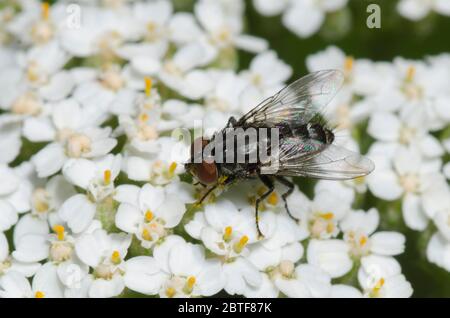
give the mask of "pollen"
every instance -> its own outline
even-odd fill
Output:
[[[350,56],[346,58],[344,62],[344,69],[347,73],[352,71],[354,64],[354,58]]]
[[[249,239],[248,236],[245,235],[240,238],[240,239],[234,246],[234,251],[237,253],[241,253],[244,248],[247,244]]]
[[[148,121],[149,119],[149,115],[145,113],[141,113],[138,118],[141,123],[144,123]]]
[[[406,81],[408,82],[412,82],[415,76],[416,70],[416,68],[412,65],[408,67],[406,77]]]
[[[35,298],[43,298],[45,297],[45,293],[41,291],[36,291],[35,294]]]
[[[47,20],[49,19],[50,7],[49,3],[45,2],[41,4],[41,15],[43,20]]]
[[[152,86],[152,79],[149,77],[145,77],[145,95],[148,97],[150,97]]]
[[[192,289],[195,284],[196,280],[197,279],[193,276],[190,276],[187,281],[187,286]]]
[[[153,239],[153,238],[150,233],[148,229],[144,229],[142,232],[142,238],[147,241],[152,241]]]
[[[151,222],[153,220],[154,216],[153,212],[151,210],[147,210],[145,214],[145,219],[147,222]]]
[[[104,183],[105,185],[109,185],[111,182],[111,170],[107,169],[109,170],[105,170],[104,173]]]
[[[232,232],[232,228],[231,226],[227,226],[224,231],[223,237],[224,241],[228,242],[229,241],[231,240]]]
[[[333,219],[334,215],[334,214],[330,212],[328,212],[320,214],[321,217],[326,220],[329,220]]]
[[[359,241],[360,245],[362,246],[366,245],[367,241],[368,243],[368,238],[366,236],[362,236]]]
[[[380,290],[383,286],[385,281],[384,282],[384,278],[380,278],[380,279],[375,285],[372,290],[372,295],[376,297],[377,297],[380,291]]]
[[[58,224],[53,227],[53,231],[56,233],[58,241],[63,241],[65,237],[65,230],[64,226]]]
[[[335,228],[333,223],[331,222],[330,221],[327,225],[326,230],[328,233],[332,233],[334,231],[334,227]]]
[[[169,174],[172,175],[173,175],[177,167],[177,163],[176,162],[172,162],[169,167]]]
[[[277,205],[278,201],[278,197],[276,193],[274,191],[268,198],[267,200],[269,204],[273,205]]]
[[[176,290],[173,288],[172,287],[168,287],[166,290],[166,292],[165,292],[167,297],[170,298],[174,297],[176,293]]]
[[[111,259],[112,263],[117,265],[118,264],[121,262],[121,259],[119,251],[115,250],[115,252],[114,250],[111,256]]]

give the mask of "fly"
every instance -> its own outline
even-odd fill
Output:
[[[210,138],[198,138],[191,144],[191,160],[184,166],[202,185],[209,188],[197,204],[200,204],[218,185],[227,185],[241,180],[259,178],[268,190],[256,199],[255,217],[258,234],[262,236],[259,225],[258,216],[259,204],[274,191],[274,183],[278,182],[286,186],[287,190],[282,196],[287,213],[294,219],[287,204],[287,197],[294,191],[294,184],[285,178],[298,176],[332,180],[346,180],[365,176],[375,168],[371,160],[357,153],[335,145],[335,135],[321,116],[321,111],[331,100],[342,86],[344,79],[342,72],[335,70],[324,70],[309,74],[299,79],[265,100],[239,119],[230,116],[227,126]]]

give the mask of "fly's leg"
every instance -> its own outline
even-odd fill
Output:
[[[260,179],[268,189],[267,191],[258,198],[256,199],[255,216],[256,226],[259,238],[260,237],[264,237],[264,236],[260,230],[259,223],[259,205],[261,201],[262,201],[270,195],[274,190],[274,186],[273,182],[270,177],[264,175],[258,174],[258,175]]]
[[[202,203],[208,196],[212,191],[218,187],[218,184],[216,184],[209,189],[207,191],[201,198],[201,199],[197,201],[195,205],[198,206],[200,206]]]
[[[288,189],[283,195],[282,193],[282,198],[284,202],[285,206],[285,208],[288,214],[293,220],[298,221],[298,219],[293,216],[290,211],[288,207],[287,201],[287,197],[293,192],[294,188],[294,184],[288,180],[283,177],[279,176],[276,176],[277,181],[278,181],[282,184],[288,188]]]
[[[230,128],[234,127],[237,123],[237,120],[232,116],[231,116],[228,121],[227,126],[226,124],[226,128]]]

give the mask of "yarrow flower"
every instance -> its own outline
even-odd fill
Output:
[[[247,297],[411,297],[415,279],[399,255],[417,250],[424,265],[432,263],[450,272],[450,170],[449,155],[450,91],[450,55],[446,53],[414,60],[397,57],[382,63],[350,55],[335,45],[303,57],[308,72],[330,69],[341,70],[344,79],[342,89],[319,114],[335,136],[333,143],[367,155],[377,166],[371,175],[347,181],[328,180],[317,181],[287,177],[295,186],[291,192],[284,184],[276,184],[273,192],[258,204],[258,218],[254,214],[258,198],[270,189],[254,179],[227,186],[221,177],[215,190],[195,182],[184,168],[190,155],[191,135],[196,135],[201,120],[205,139],[224,127],[231,116],[238,118],[285,87],[301,69],[286,61],[291,55],[271,45],[267,39],[254,35],[252,21],[245,16],[250,4],[263,16],[281,16],[281,23],[301,40],[319,32],[324,38],[347,27],[351,9],[347,0],[218,1],[214,0],[182,1],[52,1],[52,5],[36,0],[8,1],[0,10],[0,298],[15,297],[127,297],[137,294],[163,298],[235,295]],[[434,12],[448,16],[448,6],[444,0],[398,0],[397,8],[401,15],[417,21]],[[77,11],[69,15],[68,6],[76,4]]]

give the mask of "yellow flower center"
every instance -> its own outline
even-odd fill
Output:
[[[121,259],[120,254],[116,249],[115,252],[114,250],[111,256],[111,262],[116,265],[120,264],[121,263]]]
[[[171,298],[175,296],[176,292],[176,290],[172,287],[168,287],[166,290],[166,296],[169,298]]]
[[[73,158],[77,158],[81,156],[83,154],[87,153],[92,150],[91,149],[91,142],[90,138],[85,135],[81,134],[75,134],[68,138],[67,143],[67,151],[69,156]]]
[[[346,58],[344,62],[344,69],[345,73],[349,73],[353,70],[354,64],[354,58],[350,56]]]
[[[65,230],[64,226],[58,224],[53,227],[53,231],[55,232],[59,241],[63,241],[65,238]]]
[[[278,197],[276,193],[274,192],[272,192],[269,196],[267,200],[268,203],[272,205],[277,205],[278,201]]]
[[[196,281],[196,278],[194,276],[190,276],[187,280],[185,285],[183,289],[183,290],[186,294],[190,294],[192,291]]]
[[[241,253],[244,248],[247,244],[249,239],[248,236],[244,235],[245,236],[242,236],[240,240],[234,245],[234,250],[237,254]]]
[[[149,77],[145,77],[145,95],[148,97],[150,97],[152,86],[152,79]]]
[[[149,230],[145,228],[144,228],[142,232],[142,238],[147,241],[152,241],[153,239],[153,237],[151,235]]]
[[[231,240],[232,232],[232,228],[231,226],[227,226],[224,231],[223,237],[224,241],[229,242]]]
[[[40,291],[36,291],[35,294],[35,298],[44,298],[45,296],[44,292]]]

